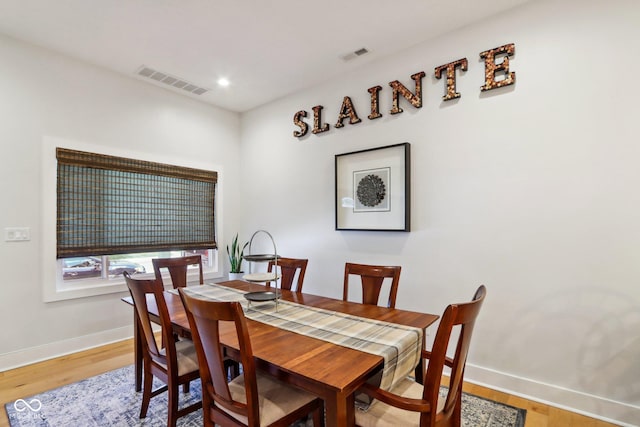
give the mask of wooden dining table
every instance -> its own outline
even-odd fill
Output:
[[[285,382],[306,390],[322,398],[325,404],[327,426],[351,426],[355,425],[355,391],[370,378],[381,371],[383,364],[383,357],[289,331],[257,321],[247,319],[251,343],[258,368]],[[436,315],[349,302],[321,296],[281,290],[281,299],[304,305],[366,318],[419,328],[424,331],[438,319]],[[164,295],[174,331],[184,335],[190,334],[190,327],[179,295],[165,291]],[[239,348],[234,326],[223,322],[221,326],[221,342],[230,356],[239,358]],[[142,374],[142,346],[141,335],[138,330],[139,322],[134,309],[134,320],[136,324],[134,330],[136,373],[136,390],[140,391]],[[265,286],[236,280],[216,284],[250,292],[264,290]],[[150,316],[157,318],[157,306],[152,302],[149,307]],[[416,368],[416,379],[421,377],[422,367],[420,363]],[[131,297],[127,297],[122,300],[132,305]]]

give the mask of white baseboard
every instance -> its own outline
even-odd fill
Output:
[[[549,405],[581,414],[626,427],[637,427],[640,422],[640,406],[634,405],[548,384],[525,378],[512,375],[467,363],[465,370],[465,381],[476,384]]]
[[[120,328],[104,331],[97,333],[46,344],[0,355],[0,372],[34,363],[69,354],[130,338],[133,336],[133,326],[126,326]]]

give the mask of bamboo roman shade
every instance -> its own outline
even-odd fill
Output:
[[[73,150],[57,148],[57,257],[118,254],[178,249],[203,249],[216,248],[215,236],[214,207],[217,172],[195,169]]]

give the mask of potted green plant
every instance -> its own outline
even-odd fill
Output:
[[[230,268],[229,279],[234,280],[240,279],[243,272],[242,269],[242,262],[243,258],[244,250],[249,243],[247,242],[241,246],[238,242],[238,235],[237,233],[232,241],[231,248],[227,244],[226,248],[229,259],[230,264]]]

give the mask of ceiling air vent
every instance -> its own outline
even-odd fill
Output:
[[[185,80],[171,75],[167,73],[161,72],[143,65],[135,72],[140,76],[147,78],[171,87],[177,89],[189,92],[195,95],[201,95],[209,91],[209,89],[198,86]]]
[[[344,61],[349,61],[358,57],[366,54],[370,52],[364,47],[344,55],[340,56],[340,58]]]

